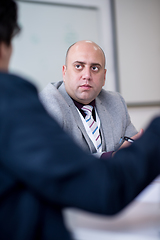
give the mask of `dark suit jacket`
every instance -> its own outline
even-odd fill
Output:
[[[121,210],[137,196],[137,194],[159,174],[160,160],[160,117],[153,121],[151,125],[141,139],[136,142],[128,149],[119,151],[113,159],[103,160],[94,158],[94,157],[83,152],[73,141],[46,112],[39,101],[36,89],[32,84],[16,76],[1,73],[0,76],[0,240],[67,240],[71,239],[69,234],[64,225],[62,214],[62,209],[66,207],[74,207],[101,214],[114,214]]]

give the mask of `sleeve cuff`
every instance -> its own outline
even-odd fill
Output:
[[[99,157],[102,159],[106,159],[111,158],[114,151],[109,151],[111,152],[103,152],[101,156]]]

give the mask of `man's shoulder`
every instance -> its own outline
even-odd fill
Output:
[[[16,91],[22,91],[24,89],[28,89],[32,90],[37,91],[37,90],[36,86],[29,81],[24,78],[20,76],[16,76],[18,75],[2,72],[0,72],[0,88],[2,92],[2,89],[6,88],[6,90],[11,91],[9,90]]]
[[[119,109],[125,109],[125,111],[127,111],[127,107],[126,103],[124,99],[119,92],[109,91],[107,91],[103,89],[102,90],[96,99],[96,104],[97,108],[101,105],[109,111],[113,112],[111,111],[115,110],[116,111]]]
[[[51,85],[55,87],[57,89],[58,89],[64,85],[63,81],[61,81],[63,80],[51,83]]]
[[[40,92],[41,97],[42,96],[48,94],[46,95],[50,94],[54,94],[58,93],[61,88],[65,88],[64,87],[63,81],[57,81],[59,82],[54,82],[48,83],[44,89]]]
[[[108,90],[102,89],[100,93],[97,98],[99,98],[102,102],[105,101],[116,101],[122,99],[122,97],[119,92],[110,91]]]
[[[3,73],[0,72],[0,94],[1,110],[8,113],[14,109],[15,106],[16,110],[19,106],[23,110],[25,106],[27,106],[35,104],[36,106],[39,105],[38,93],[37,89],[32,83],[25,79],[19,76],[13,74]]]
[[[50,83],[39,93],[39,97],[42,103],[47,106],[53,106],[56,108],[61,105],[68,103],[69,99],[68,101],[69,96],[68,98],[63,81],[59,81],[59,82]]]

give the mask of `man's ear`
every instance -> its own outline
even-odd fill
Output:
[[[3,42],[0,42],[0,69],[4,70],[3,69],[4,62],[5,56],[5,46]]]
[[[8,71],[8,68],[11,55],[12,51],[12,47],[11,43],[10,45],[5,44],[7,43],[1,42],[0,43],[0,70],[3,71]]]
[[[2,59],[6,59],[7,55],[8,57],[8,52],[9,46],[5,44],[7,43],[1,42],[0,42],[0,58]]]
[[[63,80],[65,83],[65,79],[66,69],[67,68],[65,64],[64,66],[63,64],[62,69]]]
[[[0,42],[0,58],[1,58],[3,50],[3,44],[4,43]]]
[[[107,69],[104,69],[104,80],[103,87],[105,85],[106,77],[106,75]]]

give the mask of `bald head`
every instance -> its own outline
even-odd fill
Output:
[[[79,41],[71,45],[68,49],[66,55],[65,63],[66,67],[67,65],[68,58],[71,52],[72,55],[72,52],[77,51],[84,51],[86,49],[87,51],[87,48],[93,49],[93,52],[97,52],[98,51],[101,55],[103,63],[104,69],[105,67],[106,61],[104,52],[97,44],[92,41],[88,40],[81,40],[83,41]]]

